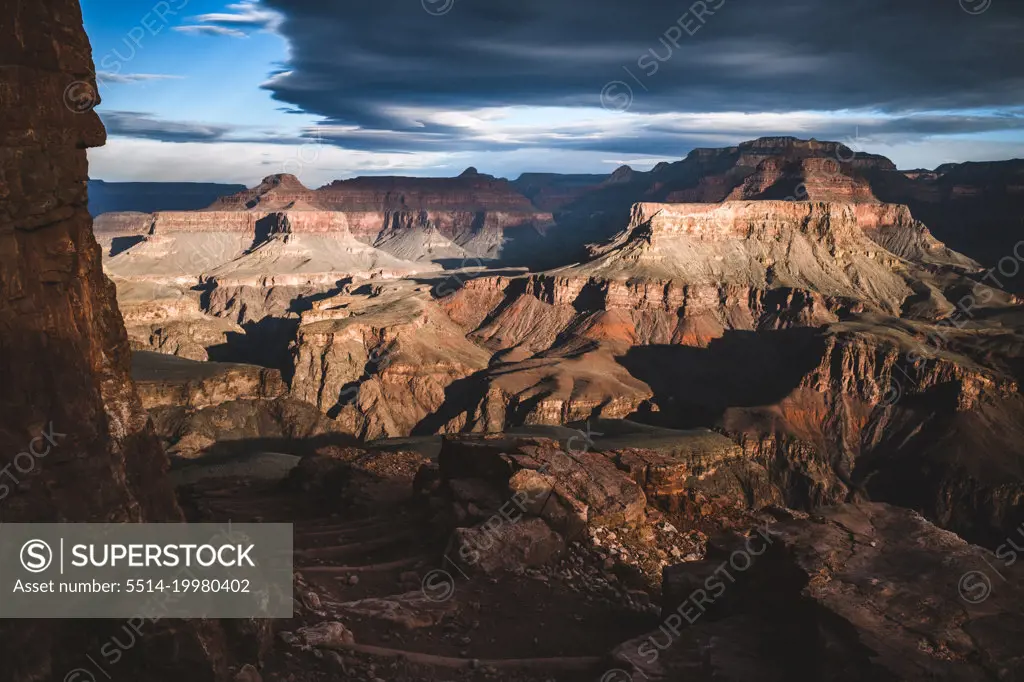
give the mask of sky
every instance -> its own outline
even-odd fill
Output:
[[[523,172],[609,173],[624,163],[644,171],[659,162],[682,159],[693,148],[727,146],[768,134],[843,141],[851,149],[887,155],[901,168],[932,168],[943,163],[1024,157],[1024,3],[1019,0],[770,0],[643,0],[82,0],[83,17],[92,43],[101,103],[96,107],[109,133],[106,147],[90,150],[91,177],[111,181],[191,181],[254,184],[267,175],[290,172],[312,187],[355,175],[455,176],[468,166],[511,179]]]

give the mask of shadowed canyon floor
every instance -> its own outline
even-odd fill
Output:
[[[287,521],[296,523],[295,617],[274,623],[275,646],[261,670],[263,680],[425,680],[672,680],[684,675],[697,680],[867,679],[1019,679],[1022,660],[1013,643],[1024,627],[1023,597],[1016,568],[999,566],[1002,581],[965,584],[962,576],[998,581],[986,552],[936,528],[912,512],[879,504],[842,505],[810,515],[770,505],[752,514],[734,496],[742,491],[715,483],[711,462],[692,470],[665,458],[686,452],[698,434],[666,441],[663,433],[612,435],[585,451],[541,436],[445,437],[435,461],[409,449],[367,450],[327,447],[291,464],[290,471],[253,476],[199,462],[184,468],[206,471],[178,489],[190,520]]]

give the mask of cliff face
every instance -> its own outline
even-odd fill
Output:
[[[342,424],[349,433],[368,439],[409,435],[420,423],[438,413],[446,402],[448,387],[487,366],[489,354],[466,339],[464,331],[452,323],[430,299],[428,290],[406,283],[374,285],[363,295],[353,295],[347,291],[315,303],[312,310],[304,313],[297,335],[292,396],[315,405]]]
[[[328,411],[346,383],[374,386],[379,398],[351,405],[365,420],[388,422],[387,435],[464,429],[498,431],[522,424],[557,424],[597,417],[620,418],[654,409],[679,416],[657,384],[655,346],[706,348],[729,336],[826,327],[847,316],[873,311],[898,315],[918,289],[927,289],[935,301],[946,301],[925,264],[938,268],[938,253],[952,262],[968,261],[942,247],[899,205],[763,201],[720,204],[636,204],[631,222],[618,238],[594,251],[592,261],[551,272],[520,277],[481,276],[450,293],[440,285],[435,309],[421,297],[404,301],[413,323],[379,311],[400,309],[375,293],[364,298],[356,292],[318,304],[304,315],[297,346],[299,357],[292,391]],[[437,329],[440,310],[447,314],[447,338],[462,336],[491,360],[458,364],[458,370],[428,371],[432,389],[418,389],[417,408],[398,421],[382,415],[390,391],[414,383],[409,368],[380,368],[367,360],[373,347],[386,348],[403,327]],[[911,260],[897,256],[879,244],[886,229]],[[325,325],[332,307],[344,322]],[[800,382],[799,374],[782,382],[792,389]],[[777,400],[786,391],[765,390]],[[727,408],[735,396],[714,403]],[[787,359],[805,372],[804,361]],[[364,316],[364,306],[379,312]],[[362,328],[356,320],[374,321]],[[332,407],[338,415],[349,408]],[[374,384],[386,375],[390,382]]]
[[[234,400],[271,400],[286,395],[287,389],[278,371],[251,365],[192,361],[157,353],[137,352],[132,355],[132,377],[137,387],[144,408],[150,410],[160,407],[183,407],[190,410],[200,410]]]
[[[783,137],[768,137],[745,142],[734,147],[693,149],[682,161],[658,164],[649,172],[618,173],[602,183],[588,188],[573,201],[561,207],[564,211],[586,215],[599,211],[623,211],[633,202],[711,203],[729,200],[876,201],[867,178],[870,174],[896,170],[895,165],[885,157],[853,151],[841,143]]]
[[[871,178],[875,193],[884,200],[908,204],[915,217],[927,224],[939,239],[990,268],[1003,268],[1003,273],[994,275],[1003,283],[1003,287],[1019,292],[1024,291],[1019,277],[1006,276],[1014,267],[1002,259],[1015,257],[1014,248],[1019,253],[1020,228],[1024,219],[1024,160],[947,164],[927,173],[875,173]]]
[[[863,496],[914,508],[973,541],[996,545],[1006,533],[1024,520],[1019,504],[1024,497],[1024,449],[1021,445],[1022,403],[1016,378],[978,362],[989,355],[979,346],[976,331],[947,331],[940,346],[933,345],[935,329],[926,324],[866,319],[833,324],[822,335],[817,365],[787,381],[793,390],[782,390],[770,406],[727,408],[721,415],[722,428],[741,442],[746,452],[772,472],[772,478],[789,490],[788,505],[832,504]]]
[[[395,237],[402,234],[435,231],[473,256],[493,258],[501,255],[505,230],[522,227],[542,229],[552,224],[552,214],[539,211],[507,181],[469,171],[456,178],[367,177],[335,182],[317,190],[308,190],[292,175],[270,176],[255,188],[219,199],[207,212],[231,210],[253,212],[262,220],[269,217],[271,223],[280,223],[270,214],[276,211],[291,211],[291,221],[307,226],[292,229],[330,233],[345,228],[360,241],[387,249],[393,246]],[[216,220],[199,216],[196,221]]]
[[[659,280],[671,279],[682,284],[709,287],[733,286],[760,289],[784,287],[812,291],[824,296],[854,300],[893,313],[899,311],[903,301],[911,292],[904,280],[905,267],[897,257],[869,239],[859,224],[853,205],[836,203],[762,201],[715,204],[636,204],[628,228],[607,244],[592,251],[593,261],[563,271],[568,274],[624,281],[637,276]]]
[[[105,135],[97,116],[80,105],[95,91],[91,54],[76,0],[50,0],[10,5],[0,28],[0,84],[4,99],[0,137],[0,349],[0,382],[4,387],[0,425],[0,466],[18,482],[5,481],[0,517],[5,522],[173,522],[183,518],[164,474],[167,463],[130,379],[128,343],[110,282],[104,276],[87,206],[85,149],[103,144]],[[97,651],[115,629],[107,622],[41,620],[0,623],[0,646],[10,680],[60,680],[67,672],[83,665],[86,652]],[[121,675],[143,675],[152,680],[223,680],[230,660],[223,630],[216,621],[174,622],[155,623],[123,661]],[[16,456],[42,436],[50,441],[47,456],[35,460],[30,468]]]
[[[172,353],[197,360],[210,357],[217,347],[229,346],[234,358],[280,365],[297,322],[297,311],[308,308],[307,299],[336,292],[341,284],[352,279],[392,279],[439,269],[438,263],[479,266],[483,260],[503,255],[512,243],[519,252],[532,250],[522,237],[541,236],[540,231],[552,222],[552,215],[539,212],[507,182],[469,172],[459,177],[421,180],[410,178],[368,178],[336,183],[317,191],[306,189],[293,175],[270,176],[253,189],[220,198],[206,211],[166,211],[153,214],[120,214],[101,217],[107,271],[126,295],[122,299],[133,322],[163,315],[165,324],[132,325],[133,347]],[[171,319],[185,300],[195,298],[201,308],[180,319]],[[239,330],[232,325],[243,325],[247,335],[225,335]]]

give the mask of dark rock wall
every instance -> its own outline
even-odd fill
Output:
[[[181,512],[165,476],[167,462],[129,377],[130,364],[127,338],[112,284],[104,276],[87,206],[87,148],[103,145],[106,133],[91,106],[95,104],[94,67],[77,0],[17,0],[0,5],[0,522],[144,522],[181,520]],[[101,652],[116,634],[124,645],[130,642],[121,622],[41,620],[0,622],[0,681],[62,680],[77,668],[89,668],[89,656],[105,665],[113,679],[210,681],[227,675],[225,638],[218,622],[145,622],[126,653],[113,662]],[[91,679],[81,672],[75,680]]]

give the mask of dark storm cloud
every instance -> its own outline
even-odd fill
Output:
[[[462,128],[441,125],[394,112],[397,107],[455,110],[508,105],[602,106],[601,91],[609,82],[622,81],[632,92],[630,113],[876,110],[885,114],[934,113],[884,120],[875,132],[916,136],[1020,128],[1020,116],[972,116],[955,110],[1012,108],[1024,105],[1024,4],[1015,0],[992,0],[986,12],[970,14],[990,0],[863,0],[855,3],[830,0],[706,0],[702,2],[582,0],[266,0],[262,3],[285,16],[277,29],[291,42],[290,72],[276,75],[266,86],[278,100],[332,122],[380,132],[330,134],[330,141],[362,149],[399,150],[515,147],[515,143],[473,141]],[[694,137],[694,132],[649,128],[640,129],[631,140],[580,139],[572,136],[546,141],[552,147],[641,152]],[[618,84],[620,98],[630,92]]]
[[[128,137],[174,142],[208,142],[221,140],[233,130],[232,126],[215,125],[187,122],[163,120],[144,113],[124,111],[99,111],[101,118],[109,134]]]

